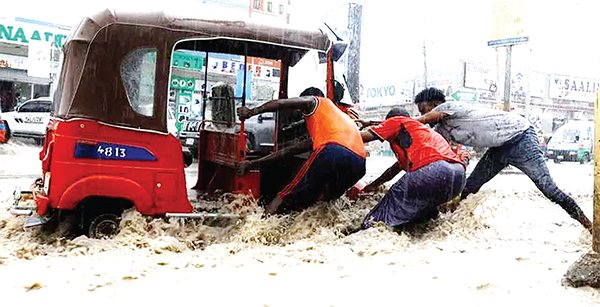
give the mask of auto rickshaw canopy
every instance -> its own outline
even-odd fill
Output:
[[[333,44],[325,32],[316,27],[310,30],[271,26],[243,21],[233,21],[200,19],[170,15],[164,12],[144,13],[129,13],[112,11],[107,9],[92,16],[84,18],[73,31],[64,45],[64,59],[58,87],[55,93],[53,116],[66,120],[77,118],[85,118],[115,125],[167,133],[167,126],[166,122],[170,71],[172,54],[177,43],[190,44],[200,41],[204,51],[217,52],[226,52],[275,59],[288,58],[287,62],[291,67],[309,50],[327,52]],[[153,47],[157,52],[152,116],[147,116],[134,111],[129,102],[124,84],[121,78],[120,67],[124,57],[135,49]]]

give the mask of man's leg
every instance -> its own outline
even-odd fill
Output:
[[[267,207],[266,214],[272,214],[278,211],[283,203],[292,209],[304,209],[315,203],[321,194],[327,178],[331,170],[330,153],[328,146],[324,146],[313,152],[295,177],[278,195]]]
[[[504,154],[500,146],[495,148],[489,148],[483,156],[478,162],[472,173],[468,177],[464,188],[461,194],[461,200],[466,198],[470,194],[477,193],[481,187],[495,176],[508,165],[508,161],[504,156]]]
[[[383,198],[372,211],[368,214],[363,223],[363,227],[367,228],[370,227],[372,221],[384,221],[388,226],[392,227],[402,225],[408,223],[422,221],[434,217],[437,213],[437,206],[457,195],[464,184],[464,169],[462,165],[445,161],[438,161],[412,172],[408,172],[403,176],[391,187]]]
[[[509,164],[513,165],[522,171],[533,181],[536,186],[547,198],[561,206],[572,218],[580,222],[586,228],[591,231],[592,224],[575,201],[569,196],[557,187],[550,174],[543,156],[535,131],[531,128],[526,131],[524,137],[509,150]]]
[[[342,195],[365,175],[366,169],[365,159],[353,152],[343,146],[331,145],[333,150],[330,158],[333,166],[332,172],[329,174],[328,179],[323,192],[324,200],[328,201],[339,198]]]

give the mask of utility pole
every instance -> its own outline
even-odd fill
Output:
[[[510,103],[511,81],[511,66],[512,46],[514,45],[507,45],[506,62],[504,89],[504,110],[508,112],[510,112]]]
[[[424,36],[423,41],[423,48],[422,53],[423,51],[424,72],[423,76],[424,82],[424,87],[425,89],[428,88],[428,82],[427,78],[428,74],[427,68],[427,64],[426,45],[426,40]]]
[[[355,104],[359,103],[360,91],[360,82],[359,78],[360,66],[360,51],[362,27],[362,14],[363,6],[355,3],[349,3],[348,22],[349,35],[348,60],[348,74],[347,85],[350,96]]]

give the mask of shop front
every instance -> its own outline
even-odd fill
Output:
[[[56,77],[59,70],[59,58],[63,44],[70,31],[70,27],[53,24],[17,17],[6,19],[0,19],[0,111],[5,112],[13,109],[21,103],[33,98],[42,97],[52,96],[52,84]]]

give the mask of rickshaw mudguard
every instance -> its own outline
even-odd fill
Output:
[[[80,201],[90,196],[98,196],[114,198],[121,198],[129,200],[134,204],[135,209],[142,214],[149,215],[156,214],[156,209],[153,204],[150,194],[140,185],[134,181],[126,178],[108,175],[94,175],[80,179],[68,187],[60,198],[58,204],[54,207],[58,209],[69,210],[74,209]]]

